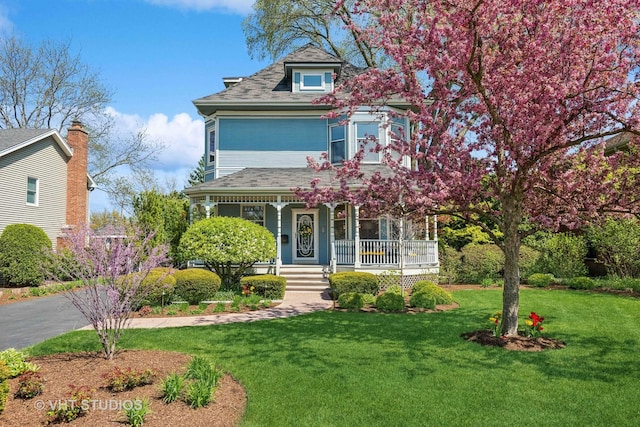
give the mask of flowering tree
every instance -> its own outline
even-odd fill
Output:
[[[542,1],[520,0],[363,0],[356,2],[350,27],[366,42],[383,48],[396,65],[386,70],[370,69],[319,101],[336,106],[335,118],[350,113],[364,104],[380,112],[398,99],[413,107],[405,113],[416,126],[406,138],[394,138],[387,147],[379,147],[390,173],[365,176],[359,169],[362,153],[335,170],[343,186],[338,192],[312,183],[312,190],[303,194],[309,204],[330,201],[346,201],[383,210],[390,208],[407,212],[451,214],[483,226],[505,253],[505,264],[501,332],[505,335],[517,335],[520,279],[517,261],[522,237],[537,228],[575,227],[605,211],[619,213],[639,210],[635,173],[630,173],[640,162],[637,149],[639,130],[640,1],[636,0],[558,0]],[[604,139],[625,133],[631,135],[630,152],[604,157]],[[365,13],[376,18],[376,25],[358,28],[357,17]],[[399,161],[400,156],[411,157],[413,168],[403,167]],[[365,185],[356,190],[347,184],[355,178]],[[320,169],[334,169],[330,164],[314,165]],[[495,230],[484,224],[496,224]]]
[[[64,294],[84,316],[94,328],[99,338],[106,359],[112,359],[116,353],[116,346],[123,330],[129,321],[131,314],[146,295],[143,289],[150,289],[139,285],[147,276],[150,270],[166,260],[166,246],[151,247],[152,235],[144,236],[139,230],[123,235],[122,231],[109,226],[98,234],[88,227],[80,227],[65,236],[64,244],[57,254],[52,257],[52,276],[73,278],[82,282],[83,288],[79,290],[69,290]]]

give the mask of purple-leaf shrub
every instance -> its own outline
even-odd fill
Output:
[[[130,319],[131,313],[139,306],[147,288],[139,286],[151,270],[167,260],[165,246],[152,247],[152,235],[143,235],[142,231],[137,229],[125,230],[108,227],[97,232],[88,227],[80,227],[66,234],[62,250],[52,257],[51,274],[56,279],[60,277],[68,277],[81,281],[83,287],[79,290],[69,290],[65,294],[74,306],[78,309],[94,328],[99,338],[106,359],[111,359],[115,356],[117,344]]]

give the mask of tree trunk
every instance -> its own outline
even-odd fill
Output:
[[[504,226],[504,239],[503,250],[505,257],[503,299],[501,333],[506,336],[517,336],[518,324],[519,294],[519,287],[520,281],[518,261],[519,261],[520,237],[518,230],[522,216],[520,207],[517,198],[511,198],[503,204],[504,208],[503,212]]]

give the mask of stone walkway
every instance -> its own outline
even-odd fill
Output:
[[[224,313],[200,316],[153,318],[132,318],[127,328],[156,328],[190,326],[198,326],[222,324],[237,322],[251,322],[255,321],[289,317],[312,312],[329,309],[334,305],[326,293],[303,291],[287,291],[283,301],[280,305],[271,308],[255,311],[243,313]],[[91,325],[82,328],[82,330],[92,329]]]

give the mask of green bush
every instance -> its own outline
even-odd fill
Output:
[[[0,415],[3,412],[8,396],[10,388],[7,379],[11,376],[9,368],[3,360],[0,360]]]
[[[252,286],[254,287],[253,293],[261,296],[263,299],[278,300],[283,299],[284,297],[286,286],[286,278],[282,276],[278,276],[267,274],[262,275],[248,276],[241,278],[240,283],[241,285]]]
[[[539,271],[540,267],[540,259],[542,255],[539,251],[530,247],[521,244],[519,255],[519,265],[520,277],[523,278],[529,277],[532,274],[542,272]]]
[[[385,292],[377,297],[375,304],[378,310],[389,312],[399,312],[404,311],[405,307],[405,303],[404,299],[401,294],[391,293]]]
[[[567,280],[567,284],[569,288],[574,289],[579,289],[588,290],[596,288],[596,282],[592,279],[588,277],[580,276],[582,277],[575,277]]]
[[[410,302],[410,306],[413,307],[432,309],[435,308],[436,302],[435,295],[427,291],[419,291],[411,295]]]
[[[346,292],[341,294],[338,298],[338,306],[345,309],[352,310],[356,311],[364,307],[365,301],[362,294],[355,292]]]
[[[328,280],[333,294],[336,297],[345,292],[351,292],[377,294],[379,289],[377,277],[374,274],[365,272],[340,272],[329,275]]]
[[[600,287],[608,289],[619,290],[626,290],[630,289],[636,292],[640,292],[640,279],[627,277],[623,278],[617,277],[609,277],[607,278],[598,280]]]
[[[403,293],[401,286],[397,285],[392,285],[388,287],[387,287],[385,291],[385,292],[390,293],[394,293],[400,295],[404,294]]]
[[[13,224],[6,227],[0,237],[0,276],[11,286],[39,286],[44,280],[45,267],[43,263],[47,253],[51,251],[52,243],[44,231],[38,227],[28,224]]]
[[[501,249],[497,245],[491,244],[470,244],[461,249],[461,263],[458,271],[457,278],[459,282],[468,283],[479,283],[485,278],[498,279],[504,267],[504,255]]]
[[[39,368],[36,364],[26,361],[26,356],[24,353],[13,348],[9,348],[0,352],[0,362],[4,363],[8,369],[9,373],[9,378],[13,378],[25,372],[30,371],[36,372]]]
[[[455,283],[459,282],[459,273],[462,262],[462,256],[461,252],[452,247],[448,246],[442,242],[439,242],[438,246],[439,250],[440,267],[439,269],[440,275],[444,277],[448,283]]]
[[[418,293],[426,293],[434,297],[435,304],[451,304],[453,301],[452,295],[448,292],[443,289],[432,282],[428,281],[419,281],[414,284],[412,291],[412,295]]]
[[[194,268],[190,269],[180,270],[173,274],[176,281],[175,288],[175,294],[177,298],[187,301],[190,304],[197,304],[212,297],[219,290],[221,283],[219,276],[212,272],[204,269]]]
[[[608,218],[604,224],[597,226],[590,227],[587,232],[588,239],[598,255],[598,260],[605,264],[608,274],[619,277],[640,277],[640,222],[637,218],[619,219]]]
[[[157,306],[162,304],[166,305],[172,301],[175,289],[176,281],[175,277],[171,273],[170,269],[166,268],[156,268],[149,271],[150,272],[140,284],[140,291],[144,296],[140,305]]]
[[[567,278],[583,276],[587,273],[587,268],[585,264],[585,258],[587,254],[587,245],[584,237],[568,233],[559,233],[539,232],[534,235],[527,237],[524,244],[532,247],[540,252],[540,256],[534,268],[530,273],[551,273],[554,277]],[[529,277],[525,272],[521,272],[521,277]]]
[[[544,287],[548,286],[556,281],[555,277],[551,274],[547,273],[534,273],[527,278],[527,282],[530,286],[537,287]]]

